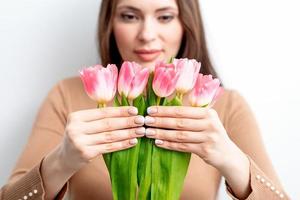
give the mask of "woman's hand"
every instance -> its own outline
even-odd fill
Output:
[[[251,191],[249,181],[250,181],[249,162],[248,158],[246,156],[230,139],[218,116],[217,112],[213,109],[196,107],[174,106],[154,106],[148,108],[148,114],[151,116],[146,116],[145,120],[145,124],[154,128],[146,128],[146,137],[156,139],[155,144],[162,148],[178,151],[195,153],[207,163],[217,168],[224,177],[231,188],[237,197],[243,199],[249,195]]]
[[[178,151],[195,153],[207,163],[215,167],[225,174],[229,171],[233,169],[232,163],[236,163],[240,161],[244,162],[246,157],[241,151],[230,139],[218,116],[217,112],[213,109],[196,107],[176,106],[154,106],[148,108],[148,114],[151,116],[146,116],[145,120],[145,124],[153,128],[146,128],[146,137],[156,139],[155,143],[162,148]]]
[[[64,166],[75,171],[79,169],[84,165],[97,156],[102,154],[126,149],[134,146],[137,142],[137,137],[143,137],[145,132],[144,124],[144,116],[137,116],[137,109],[134,107],[127,107],[107,107],[98,109],[82,110],[69,114],[66,127],[63,141],[60,147],[60,156]]]

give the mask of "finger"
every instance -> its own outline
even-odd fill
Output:
[[[138,114],[138,111],[136,107],[130,106],[126,106],[122,107],[109,107],[93,109],[83,110],[77,111],[70,114],[68,118],[70,119],[68,120],[75,120],[87,122],[95,120],[97,120],[110,117],[126,117],[136,115]]]
[[[168,117],[183,117],[188,118],[201,119],[206,117],[208,109],[206,108],[197,107],[185,106],[152,106],[147,109],[147,113],[152,116],[157,116],[157,117],[161,116]]]
[[[127,140],[115,142],[113,143],[101,144],[90,146],[90,150],[93,151],[97,151],[97,154],[101,154],[113,152],[122,150],[130,148],[135,146],[138,142],[139,141],[135,138],[133,139]]]
[[[151,138],[152,138],[174,142],[194,143],[198,143],[205,142],[207,137],[205,133],[203,132],[182,131],[178,130],[171,130],[161,129],[147,128],[146,131],[146,137]]]
[[[107,118],[99,120],[88,122],[83,125],[83,132],[87,134],[92,134],[102,132],[115,130],[122,129],[132,128],[144,125],[144,117],[139,115],[140,116],[123,117],[111,118]]]
[[[189,152],[193,153],[194,145],[196,144],[188,143],[184,143],[174,142],[159,140],[155,140],[155,142],[156,146],[166,149],[167,149],[175,151],[185,152]]]
[[[158,117],[154,117],[146,116],[145,119],[145,123],[147,126],[164,128],[169,129],[185,130],[192,131],[202,131],[208,128],[209,126],[209,120],[205,119],[196,119],[180,118],[176,118]]]
[[[143,127],[138,127],[140,128],[124,129],[111,131],[94,134],[88,135],[87,138],[87,145],[93,145],[111,143],[125,140],[142,137],[145,135],[145,128]]]

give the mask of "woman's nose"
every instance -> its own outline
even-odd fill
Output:
[[[140,30],[139,32],[138,39],[143,42],[150,42],[156,39],[157,35],[157,27],[155,27],[155,23],[154,20],[147,18],[146,19],[145,18],[141,24]]]

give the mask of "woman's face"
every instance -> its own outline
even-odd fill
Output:
[[[156,61],[160,60],[167,61],[172,57],[175,57],[179,50],[181,44],[183,33],[183,28],[178,16],[179,12],[177,4],[175,0],[119,0],[117,6],[113,22],[113,32],[116,40],[117,46],[123,60],[134,61],[145,67],[153,68]]]

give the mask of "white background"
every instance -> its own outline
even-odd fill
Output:
[[[298,73],[300,65],[300,28],[299,23],[300,15],[298,2],[294,0],[277,1],[271,0],[257,0],[247,1],[233,0],[221,1],[211,0],[205,1],[200,0],[211,57],[226,86],[238,90],[248,101],[254,111],[259,123],[267,149],[277,172],[286,190],[293,199],[300,199],[300,193],[298,183],[300,176],[300,142],[299,114],[300,110],[300,96],[299,92],[300,80]],[[9,174],[27,140],[34,119],[40,104],[50,89],[57,81],[70,76],[77,75],[77,71],[84,65],[91,65],[99,62],[96,47],[96,27],[100,1],[58,0],[46,0],[42,1],[32,0],[21,1],[13,0],[0,0],[0,89],[1,93],[0,104],[0,186],[6,183]],[[223,187],[220,193],[219,199],[226,199]]]

